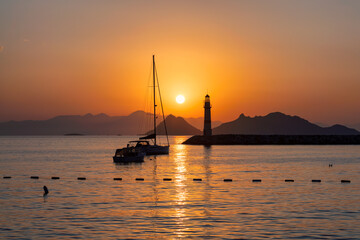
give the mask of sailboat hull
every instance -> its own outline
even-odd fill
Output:
[[[143,151],[147,154],[145,155],[154,155],[169,154],[169,146],[152,145],[147,145],[149,146],[143,146],[142,151]]]

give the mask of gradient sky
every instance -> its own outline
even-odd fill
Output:
[[[144,110],[148,90],[152,54],[156,54],[156,60],[166,113],[188,117],[203,116],[203,97],[207,92],[211,95],[213,119],[227,121],[235,119],[242,113],[252,116],[278,111],[293,115],[298,115],[314,122],[347,124],[360,122],[360,1],[305,0],[261,1],[183,1],[117,1],[111,0],[94,1],[70,0],[48,1],[10,0],[0,2],[0,121],[32,119],[43,119],[65,114],[105,113],[111,115],[127,115],[136,110]],[[179,94],[186,96],[186,102],[180,106],[174,99]]]

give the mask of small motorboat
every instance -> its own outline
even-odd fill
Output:
[[[129,147],[129,146],[124,148],[118,149],[116,149],[115,154],[113,157],[113,161],[116,163],[123,163],[138,162],[142,162],[144,161],[144,157],[146,154],[145,152],[140,149],[133,147]]]

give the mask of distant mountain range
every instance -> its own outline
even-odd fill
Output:
[[[10,121],[0,123],[0,135],[69,135],[73,134],[96,135],[132,135],[149,133],[152,129],[151,122],[154,115],[141,111],[137,111],[127,116],[109,116],[105,114],[91,115],[93,114],[59,116],[46,120],[36,121],[32,120],[22,121]],[[213,134],[251,134],[268,135],[272,134],[285,135],[355,135],[360,134],[359,131],[340,125],[336,125],[329,127],[321,127],[297,116],[290,116],[276,111],[265,116],[249,117],[241,114],[237,120],[221,124],[218,122],[212,122],[213,128]],[[166,120],[169,135],[201,135],[203,118],[194,118],[186,119],[169,115]],[[165,134],[163,122],[158,125],[158,134]],[[192,125],[191,122],[195,125],[201,127],[200,130]]]
[[[59,116],[46,120],[9,121],[0,123],[0,135],[79,135],[77,134],[86,135],[137,135],[144,134],[152,130],[152,124],[153,114],[148,113],[141,111],[137,111],[127,116],[109,116],[103,113],[96,115],[90,114],[82,115],[71,115]],[[170,115],[166,119],[168,131],[170,135],[190,135],[201,134],[201,131],[191,125],[183,118]],[[159,134],[165,134],[163,122],[158,125]]]
[[[203,117],[199,117],[197,118],[185,118],[186,121],[190,124],[198,129],[203,130],[204,123],[204,119]],[[212,121],[212,128],[214,128],[219,126],[223,123],[220,121]]]
[[[74,115],[58,116],[47,120],[37,121],[30,120],[26,121],[12,121],[0,123],[0,135],[56,135],[71,134],[102,135],[115,135],[119,134],[126,135],[131,135],[138,134],[142,132],[144,133],[150,130],[150,128],[146,129],[141,129],[144,125],[145,120],[152,117],[154,115],[141,111],[137,111],[127,116],[109,116],[105,114],[100,114],[96,115],[88,114],[82,116],[78,115]]]
[[[168,135],[201,135],[203,131],[201,131],[190,124],[183,118],[181,117],[174,117],[176,116],[170,114],[165,120],[167,129]],[[157,127],[157,134],[161,135],[165,135],[165,126],[163,120]],[[153,133],[153,131],[149,131],[147,134]]]
[[[354,129],[349,128],[341,125],[334,125],[330,127],[321,127],[297,116],[286,115],[282,113],[278,112],[274,112],[264,116],[249,117],[242,114],[235,120],[221,125],[213,129],[213,134],[247,134],[270,135],[274,134],[279,135],[356,135],[360,134],[360,132]]]

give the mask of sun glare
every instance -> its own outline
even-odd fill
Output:
[[[181,104],[185,102],[185,97],[182,95],[178,95],[176,98],[176,102],[179,104]]]

